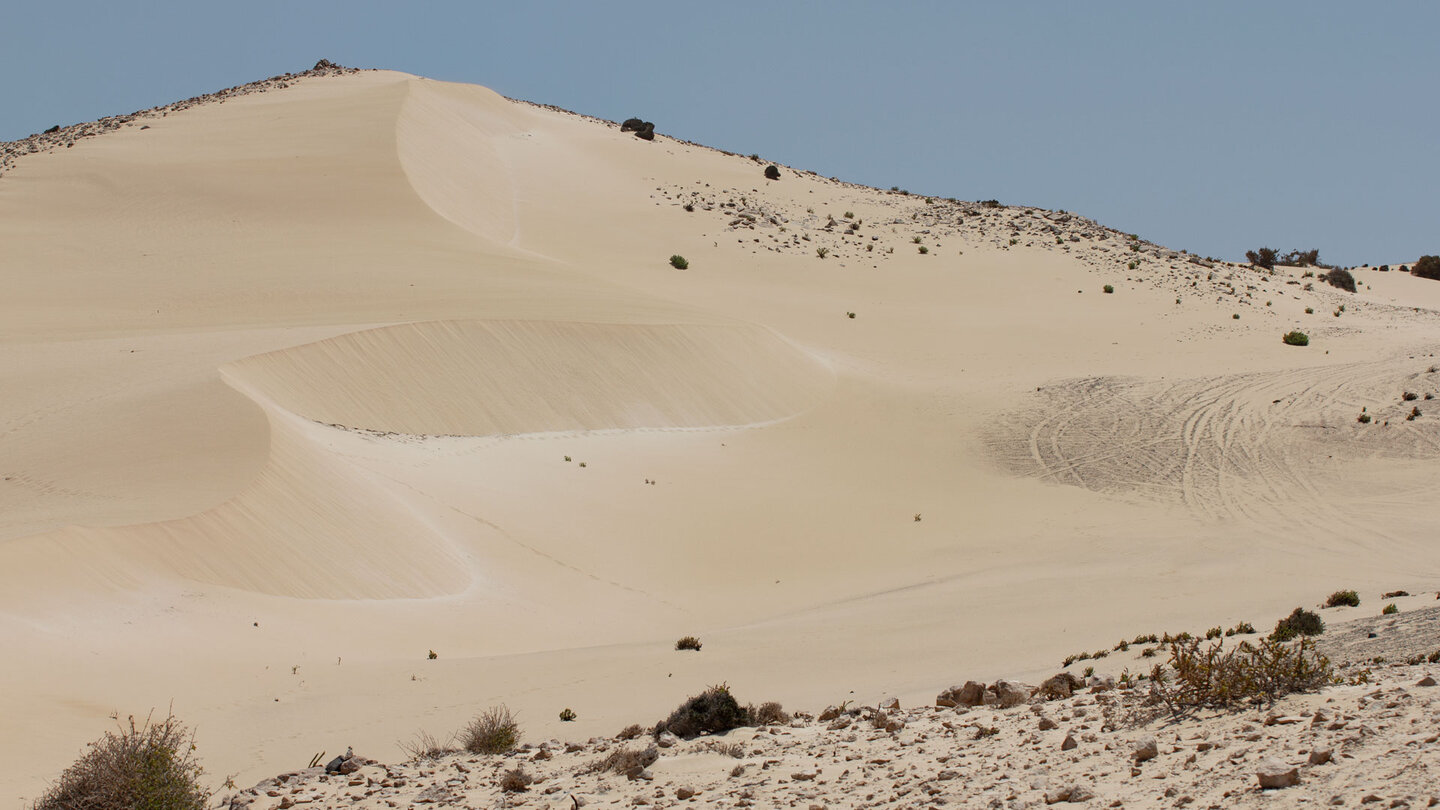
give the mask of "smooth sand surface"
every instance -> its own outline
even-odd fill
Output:
[[[708,683],[811,711],[843,699],[926,701],[953,681],[1042,674],[1066,655],[1139,633],[1269,621],[1338,588],[1423,590],[1440,586],[1433,494],[1440,483],[1440,406],[1401,393],[1440,394],[1440,283],[1362,268],[1354,296],[1302,274],[1204,262],[1061,213],[936,200],[852,186],[789,169],[767,182],[760,162],[659,137],[649,144],[600,121],[507,100],[488,90],[379,71],[329,77],[181,111],[20,161],[0,180],[0,466],[0,718],[0,797],[32,798],[119,715],[172,710],[195,728],[210,775],[245,785],[350,745],[375,757],[422,728],[445,734],[496,701],[514,708],[533,737],[584,738],[655,720]],[[705,641],[699,655],[671,649],[687,633]],[[1307,348],[1281,344],[1293,327],[1311,335]]]

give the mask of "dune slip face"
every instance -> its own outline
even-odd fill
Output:
[[[0,738],[0,797],[30,801],[119,715],[168,706],[197,729],[208,774],[249,785],[348,746],[383,763],[417,727],[442,729],[500,702],[522,714],[543,781],[522,796],[532,803],[670,802],[680,787],[740,807],[781,799],[801,804],[1043,801],[1075,776],[1099,796],[1148,797],[1092,720],[1100,699],[1063,706],[1082,748],[1061,763],[1027,712],[965,717],[921,709],[960,672],[987,680],[1046,677],[1066,654],[1135,631],[1134,616],[1173,629],[1270,622],[1341,587],[1372,594],[1440,589],[1435,510],[1440,282],[1356,267],[1353,293],[1302,267],[1260,268],[1180,251],[1070,212],[880,190],[675,139],[660,120],[644,139],[605,119],[507,99],[486,88],[321,63],[313,69],[0,145],[0,581],[0,638],[8,665],[0,715],[25,732]],[[669,750],[645,785],[582,771],[621,726],[662,714],[702,686],[720,684],[799,706],[899,697],[903,729],[807,722],[754,732],[740,761],[698,743]],[[376,766],[343,780],[302,773],[247,794],[257,809],[289,803],[496,802],[495,760]],[[1229,740],[1224,757],[1192,752],[1228,775],[1207,787],[1176,751],[1167,777],[1203,806],[1252,777],[1244,735],[1219,721],[1198,731]],[[1013,755],[1032,765],[1003,783],[984,777]],[[1389,763],[1367,736],[1355,761]],[[1006,743],[968,738],[975,727],[999,728]]]

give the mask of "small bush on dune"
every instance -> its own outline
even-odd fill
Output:
[[[695,636],[685,636],[675,642],[675,650],[685,650],[700,651],[702,647],[702,643]]]
[[[1385,606],[1382,611],[1382,614],[1386,615],[1390,615],[1398,613],[1399,611],[1398,607],[1393,603],[1392,603]]]
[[[454,745],[454,736],[442,741],[428,732],[419,731],[411,741],[396,743],[409,760],[418,762],[437,759],[457,751]]]
[[[1308,346],[1308,335],[1302,332],[1296,331],[1291,331],[1282,336],[1282,340],[1286,345],[1301,346]]]
[[[757,708],[752,706],[747,708],[747,713],[754,724],[759,726],[774,725],[784,725],[790,722],[791,716],[784,711],[780,703],[771,701],[763,703]]]
[[[682,256],[677,254],[671,256],[669,260],[672,267],[683,270],[688,268],[688,261]]]
[[[773,165],[768,165],[764,171],[764,175],[767,179],[774,180],[778,180],[782,177],[777,166]]]
[[[638,724],[631,724],[623,729],[617,734],[617,738],[621,740],[629,740],[637,738],[645,733],[645,728]]]
[[[1326,607],[1350,606],[1354,607],[1360,605],[1360,598],[1358,594],[1355,590],[1344,590],[1332,593],[1326,600]]]
[[[1273,269],[1278,257],[1276,250],[1267,247],[1263,247],[1256,251],[1247,251],[1245,255],[1247,260],[1254,265],[1266,269]]]
[[[657,736],[666,730],[681,738],[690,739],[702,733],[721,733],[747,724],[750,720],[745,710],[735,699],[726,685],[720,684],[688,699],[667,718],[656,725],[652,732]]]
[[[1297,607],[1289,616],[1278,621],[1276,626],[1270,637],[1272,641],[1282,642],[1291,640],[1299,636],[1310,636],[1323,634],[1325,627],[1324,622],[1321,617],[1313,612]]]
[[[1336,268],[1322,274],[1322,278],[1333,286],[1352,293],[1356,292],[1357,289],[1355,280],[1353,276],[1349,271],[1342,268]]]
[[[89,750],[76,762],[63,772],[59,779],[34,805],[35,810],[70,810],[74,808],[101,810],[128,810],[133,807],[151,810],[205,810],[211,793],[199,784],[203,770],[194,755],[193,735],[172,715],[157,723],[147,719],[137,726],[134,718],[89,745]]]
[[[508,793],[525,791],[534,780],[532,776],[524,771],[523,766],[518,766],[504,772],[499,780],[499,785],[502,791]]]
[[[654,745],[642,749],[620,748],[590,766],[588,770],[592,772],[615,772],[633,780],[639,777],[642,771],[658,760],[658,751]]]
[[[473,720],[459,735],[461,744],[466,751],[477,754],[503,754],[512,750],[520,743],[521,733],[518,723],[513,714],[504,704],[489,709]]]
[[[1440,280],[1440,256],[1428,255],[1424,255],[1418,260],[1410,271],[1412,276],[1435,280]]]

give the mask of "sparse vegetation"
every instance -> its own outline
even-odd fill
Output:
[[[1245,255],[1246,259],[1253,265],[1265,269],[1273,269],[1277,259],[1277,251],[1271,248],[1263,247],[1256,251],[1247,251]]]
[[[929,253],[928,247],[921,245],[918,249],[919,254],[924,255]]]
[[[771,701],[760,704],[759,708],[749,707],[747,711],[755,725],[763,726],[770,725],[784,725],[790,722],[791,716],[783,710],[782,704]]]
[[[688,262],[682,255],[675,254],[670,257],[669,262],[674,269],[679,269],[681,270],[688,269]]]
[[[816,249],[816,254],[820,259],[824,259],[829,253],[829,249],[824,247],[820,247]]]
[[[671,713],[669,717],[656,725],[653,731],[655,735],[668,731],[684,739],[691,739],[703,733],[720,733],[745,725],[749,719],[746,712],[735,699],[725,684],[709,687],[703,692],[688,699]]]
[[[125,725],[113,716],[119,728],[90,743],[85,754],[65,771],[33,806],[35,810],[127,810],[132,807],[150,810],[206,810],[211,793],[199,782],[204,770],[196,759],[193,734],[171,714],[159,723],[148,719],[138,725],[132,716]]]
[[[1308,346],[1308,335],[1302,332],[1293,330],[1283,335],[1282,340],[1286,345],[1301,346]]]
[[[658,751],[653,745],[642,749],[622,748],[618,749],[599,761],[590,766],[589,770],[596,772],[613,772],[623,775],[632,780],[638,778],[642,772],[658,759]]]
[[[469,723],[459,734],[459,741],[466,752],[477,754],[503,754],[512,750],[520,743],[521,733],[519,725],[513,714],[504,704],[488,709]]]
[[[1333,286],[1352,293],[1356,292],[1356,283],[1354,278],[1350,271],[1340,268],[1335,268],[1321,275],[1321,278]]]
[[[1399,609],[1393,602],[1385,606],[1382,610],[1382,615],[1391,615],[1399,613]]]
[[[766,167],[764,171],[764,176],[770,180],[777,180],[781,179],[780,171],[777,166],[772,164]]]
[[[1372,417],[1367,413],[1362,413],[1357,419],[1358,422],[1362,424],[1367,424],[1372,421]]]
[[[1412,276],[1435,280],[1440,280],[1440,256],[1430,255],[1424,255],[1418,260],[1410,271]],[[1402,272],[1406,269],[1402,267]]]
[[[1348,606],[1355,607],[1360,605],[1360,598],[1357,591],[1353,590],[1348,590],[1336,591],[1329,596],[1326,601],[1326,607],[1331,607]]]
[[[1251,623],[1247,622],[1239,622],[1235,627],[1226,630],[1225,635],[1228,637],[1236,635],[1253,634],[1257,632]]]
[[[533,783],[534,778],[524,770],[523,766],[519,766],[506,770],[499,779],[499,786],[504,793],[522,792],[528,789],[529,785]]]
[[[1226,707],[1241,701],[1260,698],[1272,701],[1292,692],[1314,690],[1334,682],[1335,676],[1329,659],[1315,650],[1313,641],[1305,638],[1293,644],[1273,639],[1265,639],[1254,645],[1243,641],[1227,649],[1222,642],[1215,642],[1202,649],[1200,640],[1171,642],[1168,668],[1157,664],[1151,672],[1156,697],[1177,715],[1199,707]]]
[[[567,707],[562,710],[559,714],[559,719],[563,722],[571,722],[573,721],[578,717],[574,711]]]
[[[848,319],[855,319],[856,316],[855,312],[851,311],[846,313]]]
[[[418,762],[423,761],[431,761],[456,752],[454,735],[443,741],[426,731],[419,731],[412,740],[396,744],[409,760]]]
[[[638,724],[631,724],[623,729],[617,734],[617,738],[621,740],[630,740],[638,737],[645,733],[645,728]]]
[[[1223,634],[1223,629],[1218,626],[1208,629],[1205,635],[1205,639],[1208,640],[1220,638]]]
[[[702,646],[700,640],[693,636],[685,636],[676,641],[675,648],[678,651],[683,650],[700,651]]]
[[[1270,637],[1272,641],[1281,642],[1288,641],[1299,636],[1311,636],[1323,634],[1325,627],[1324,622],[1319,615],[1313,612],[1297,607],[1289,616],[1278,621],[1276,626]]]
[[[1113,285],[1109,284],[1105,284],[1102,289],[1104,294],[1114,294],[1114,289]]]

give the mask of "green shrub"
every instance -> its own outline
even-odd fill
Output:
[[[199,783],[203,770],[195,756],[194,736],[173,715],[156,724],[148,718],[138,726],[132,716],[124,726],[113,715],[119,728],[90,743],[88,751],[61,774],[57,781],[34,805],[35,810],[70,810],[74,808],[105,810],[127,810],[132,807],[150,810],[205,810],[211,793]]]
[[[1256,251],[1247,251],[1245,255],[1247,260],[1253,265],[1266,269],[1273,269],[1277,259],[1277,251],[1271,248],[1263,247]]]
[[[1359,606],[1360,602],[1360,598],[1356,590],[1344,590],[1332,593],[1326,600],[1326,607],[1350,606],[1353,607]]]
[[[1315,651],[1313,640],[1303,639],[1293,644],[1267,638],[1254,645],[1243,641],[1227,649],[1218,641],[1203,649],[1199,640],[1171,642],[1169,668],[1157,665],[1150,674],[1155,684],[1155,696],[1177,715],[1197,707],[1224,707],[1255,698],[1263,698],[1272,701],[1292,692],[1317,689],[1335,682],[1334,671],[1328,658]]]
[[[1418,260],[1410,271],[1412,276],[1435,280],[1440,280],[1440,256],[1430,255],[1424,255]]]
[[[817,255],[820,259],[824,259],[829,253],[829,249],[824,247],[820,247],[815,250]]]
[[[738,704],[726,685],[720,684],[688,699],[667,718],[656,725],[652,732],[657,736],[664,731],[668,731],[684,739],[694,738],[702,733],[719,733],[743,726],[748,722],[747,712]]]
[[[1256,630],[1250,622],[1239,622],[1236,626],[1225,631],[1225,636],[1228,637],[1236,635],[1249,634],[1255,634]]]
[[[1282,340],[1286,345],[1301,346],[1308,346],[1308,337],[1305,333],[1297,331],[1291,331],[1282,336]]]
[[[928,254],[929,250],[927,246],[921,245],[918,249],[919,254],[924,255]]]
[[[700,651],[702,646],[701,642],[695,636],[686,636],[679,639],[675,644],[676,651],[685,650]]]
[[[1357,287],[1354,277],[1349,271],[1342,268],[1337,268],[1324,273],[1321,277],[1333,286],[1352,293],[1356,292]]]
[[[1113,285],[1107,284],[1103,286],[1103,293],[1108,294],[1113,294],[1114,290]]]
[[[688,261],[682,256],[677,254],[671,256],[669,260],[672,267],[683,270],[688,268]]]
[[[489,709],[473,720],[459,735],[459,741],[466,751],[476,754],[504,754],[512,750],[519,744],[521,737],[520,728],[513,714],[504,704]]]
[[[770,180],[778,180],[782,177],[777,166],[772,164],[766,167],[764,171],[764,176]]]
[[[577,717],[576,713],[568,707],[559,712],[559,719],[563,722],[573,722]]]
[[[1358,422],[1362,424],[1367,424],[1372,421],[1372,417],[1367,413],[1362,413],[1357,419]]]
[[[1273,641],[1281,642],[1288,641],[1298,636],[1308,636],[1319,635],[1324,632],[1325,626],[1321,617],[1313,612],[1297,607],[1289,616],[1278,621],[1276,626],[1270,637]]]
[[[1382,610],[1382,615],[1388,615],[1397,614],[1399,611],[1398,607],[1393,603],[1392,603],[1385,606]]]
[[[1223,635],[1223,629],[1217,626],[1210,629],[1206,632],[1205,637],[1207,640],[1219,638]]]
[[[1313,314],[1314,310],[1313,307],[1309,307],[1307,306],[1304,311],[1305,311],[1305,314]]]

